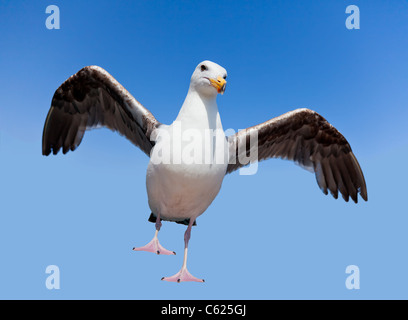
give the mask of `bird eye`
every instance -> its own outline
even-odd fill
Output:
[[[205,71],[209,69],[204,65],[201,65],[201,71]]]
[[[224,80],[228,77],[226,75],[223,76]]]

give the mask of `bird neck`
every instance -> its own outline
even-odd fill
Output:
[[[190,87],[187,95],[180,111],[175,121],[180,121],[183,127],[191,127],[199,129],[219,129],[221,125],[219,119],[218,107],[216,101],[216,95],[210,96],[200,95],[197,91]]]

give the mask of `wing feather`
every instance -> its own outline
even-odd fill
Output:
[[[359,164],[353,153],[349,144],[341,133],[316,112],[308,109],[298,109],[255,126],[243,130],[232,136],[228,137],[229,145],[229,164],[226,173],[230,173],[250,163],[250,138],[251,132],[257,131],[258,137],[257,152],[259,161],[271,158],[278,158],[291,160],[302,167],[315,173],[317,182],[323,193],[328,194],[328,190],[337,200],[339,190],[344,200],[348,201],[350,197],[357,203],[359,193],[362,198],[367,201],[367,191],[364,176]],[[243,157],[244,153],[248,157]]]
[[[68,79],[56,90],[44,125],[42,151],[43,155],[57,154],[61,148],[64,154],[70,150],[74,151],[80,144],[86,130],[102,126],[106,127],[124,136],[149,156],[153,143],[150,139],[151,134],[160,124],[150,112],[139,103],[136,99],[105,70],[96,66],[89,66],[82,69]]]

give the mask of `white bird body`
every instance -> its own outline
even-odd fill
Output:
[[[228,151],[227,144],[216,102],[216,96],[201,96],[194,88],[190,87],[184,103],[175,121],[170,126],[162,125],[157,129],[156,138],[156,143],[152,150],[146,177],[146,182],[149,205],[153,213],[160,214],[161,220],[181,221],[187,219],[195,219],[205,211],[217,195],[221,187],[228,163]]]

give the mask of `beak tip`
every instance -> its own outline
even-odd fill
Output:
[[[220,77],[218,77],[217,80],[213,79],[209,79],[211,83],[211,85],[215,87],[216,88],[218,93],[223,94],[225,91],[226,84],[226,80]]]

